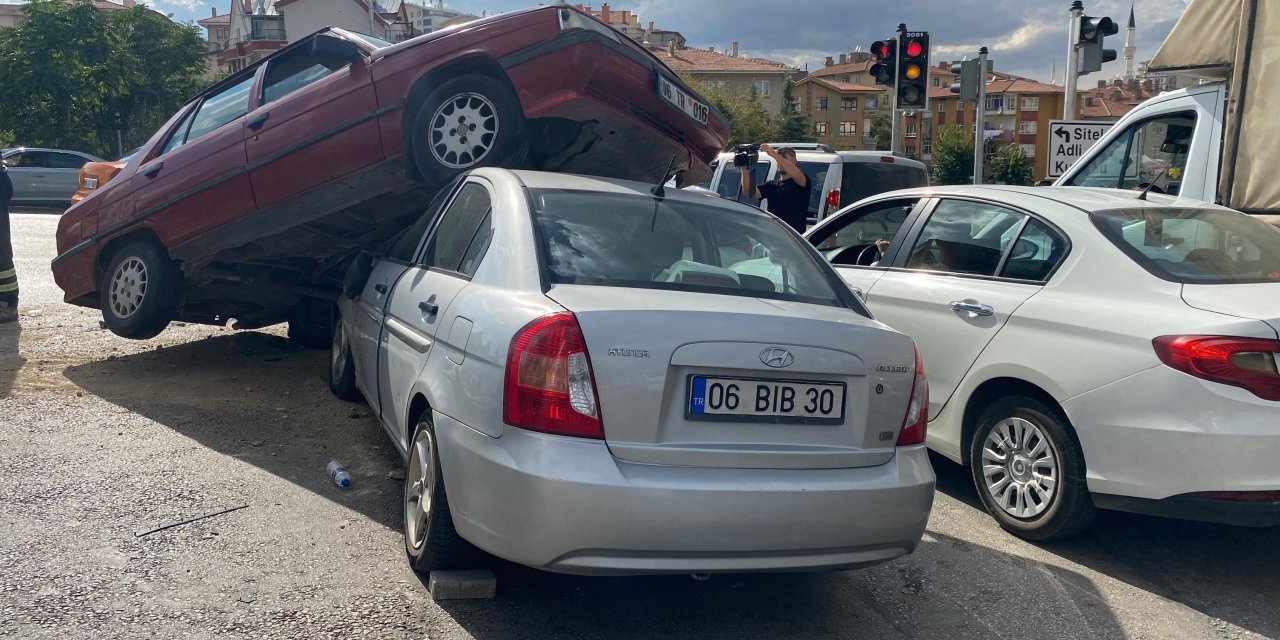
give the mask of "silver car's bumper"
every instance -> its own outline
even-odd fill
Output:
[[[492,554],[525,565],[558,572],[580,574],[631,574],[830,570],[868,566],[913,552],[924,531],[933,501],[934,475],[924,446],[900,449],[888,464],[865,468],[806,470],[723,469],[643,465],[616,460],[602,441],[553,436],[507,428],[501,438],[491,438],[437,413],[436,425],[441,462],[455,525],[463,537]]]

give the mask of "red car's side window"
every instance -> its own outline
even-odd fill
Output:
[[[351,61],[341,56],[326,52],[319,52],[314,55],[300,52],[269,63],[263,90],[263,104],[268,103],[322,79],[347,66]]]

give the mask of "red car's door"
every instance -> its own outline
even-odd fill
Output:
[[[312,188],[376,163],[384,158],[376,118],[377,105],[367,58],[351,43],[321,32],[295,49],[267,63],[257,108],[247,116],[247,152],[253,191],[258,208],[265,208],[299,195]]]
[[[203,233],[254,211],[255,207],[247,174],[243,126],[254,78],[250,75],[206,97],[168,133],[165,141],[131,178],[137,214],[150,218],[150,225],[169,248],[178,246]]]

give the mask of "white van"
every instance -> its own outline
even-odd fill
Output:
[[[813,224],[849,204],[875,194],[905,188],[928,186],[928,171],[926,165],[918,161],[878,151],[832,151],[819,145],[770,143],[776,148],[788,147],[796,150],[798,165],[813,184],[809,206],[809,224]],[[733,164],[733,152],[721,153],[713,164],[713,177],[709,184],[700,185],[715,192],[723,198],[745,202],[767,209],[767,201],[757,201],[749,194],[740,194],[740,172]],[[777,174],[775,163],[766,155],[762,154],[754,168],[755,184],[759,185],[775,178]]]

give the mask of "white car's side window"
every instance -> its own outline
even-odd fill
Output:
[[[993,204],[966,200],[944,199],[938,204],[911,250],[905,267],[913,269],[991,276],[996,275],[1000,260],[1012,235],[1006,233],[1021,224],[1026,214]]]

